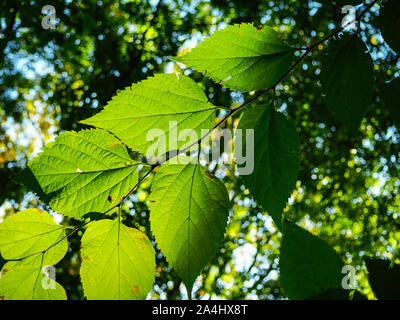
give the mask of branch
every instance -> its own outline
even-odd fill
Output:
[[[96,220],[100,217],[118,207],[119,208],[124,201],[135,192],[144,180],[158,167],[169,160],[185,152],[197,144],[200,145],[203,140],[214,130],[226,121],[230,117],[245,107],[270,91],[275,89],[278,84],[288,76],[307,55],[315,50],[318,46],[336,35],[342,31],[348,26],[356,21],[360,21],[362,18],[379,0],[375,0],[370,4],[353,20],[335,30],[330,34],[314,44],[307,48],[297,61],[286,71],[278,81],[268,88],[258,93],[253,97],[236,108],[230,110],[228,114],[223,117],[216,125],[198,140],[187,147],[176,152],[171,157],[170,155],[172,151],[167,152],[164,160],[152,165],[150,170],[147,171],[143,177],[138,180],[134,187],[130,190],[128,194],[123,197],[120,202],[103,213],[99,213],[99,216],[78,226],[75,226],[70,233],[62,238],[45,250],[38,252],[17,260],[20,261],[32,256],[39,254],[43,254],[59,243],[73,234],[84,226]],[[156,10],[150,22],[148,29],[143,33],[142,40],[142,47],[140,51],[140,57],[143,50],[143,46],[146,33],[151,27],[155,17],[156,16],[162,0],[160,0],[157,5]]]
[[[306,56],[317,48],[321,44],[325,42],[336,35],[342,31],[347,27],[356,21],[360,21],[363,16],[371,9],[373,5],[377,3],[380,0],[375,0],[364,9],[360,15],[353,20],[340,27],[335,30],[330,34],[314,44],[307,48],[306,50],[294,64],[290,67],[288,71],[284,73],[280,79],[276,81],[273,85],[266,89],[258,93],[253,97],[245,102],[241,105],[235,108],[230,110],[228,114],[226,115],[210,130],[198,140],[185,148],[176,152],[171,156],[172,151],[170,151],[165,154],[164,153],[165,159],[161,161],[156,164],[152,165],[151,169],[147,172],[121,201],[116,205],[107,211],[104,213],[106,213],[120,206],[122,202],[126,200],[140,185],[145,178],[159,166],[171,159],[185,152],[190,149],[196,145],[200,145],[203,140],[214,130],[220,126],[230,117],[248,105],[275,88],[279,83],[289,75]]]
[[[233,109],[225,116],[207,133],[197,141],[180,151],[174,156],[176,156],[186,151],[202,141],[205,138],[214,130],[222,124],[230,117],[234,114],[243,109],[243,108],[267,93],[271,90],[275,89],[277,85],[289,75],[306,56],[317,48],[321,44],[333,37],[342,31],[347,27],[356,21],[360,21],[360,20],[378,0],[375,0],[361,13],[359,17],[347,23],[343,26],[338,28],[329,35],[324,38],[306,49],[306,50],[303,54],[289,69],[278,81],[268,88],[262,91],[261,91],[249,100],[245,102],[241,105]],[[168,159],[163,162],[168,160]]]

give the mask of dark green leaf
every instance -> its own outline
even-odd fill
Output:
[[[251,106],[246,109],[237,128],[242,130],[242,154],[246,148],[246,129],[254,129],[254,169],[250,175],[243,175],[245,185],[250,191],[257,203],[272,216],[279,229],[281,225],[281,216],[292,191],[295,186],[299,168],[299,138],[295,127],[292,122],[285,117],[282,113],[275,111],[271,105],[263,105],[259,106]],[[235,132],[236,146],[239,142],[238,132]]]
[[[372,60],[369,54],[365,52],[367,49],[364,43],[357,37],[352,35],[350,36],[345,36],[332,42],[322,66],[321,79],[322,89],[326,96],[326,102],[329,109],[335,117],[346,125],[351,131],[355,132],[368,109],[372,91],[373,79],[373,69]]]
[[[387,260],[373,259],[370,258],[365,260],[368,272],[368,276],[370,285],[377,299],[382,300],[400,300],[400,265],[395,264],[390,268],[391,262]]]
[[[391,118],[396,126],[400,127],[400,101],[399,97],[400,89],[400,79],[398,78],[393,80],[388,84],[384,85],[381,90],[381,98],[385,107],[390,111]]]
[[[343,276],[342,272],[343,263],[333,248],[324,241],[293,223],[283,219],[283,235],[280,252],[280,264],[281,284],[285,294],[291,299],[306,299],[320,294],[327,290],[331,289],[340,288]]]
[[[400,54],[400,39],[399,35],[400,25],[400,1],[396,0],[390,0],[385,2],[383,1],[378,20],[378,25],[381,31],[382,35],[384,39],[393,50]]]

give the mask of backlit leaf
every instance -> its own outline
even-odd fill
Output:
[[[216,255],[224,236],[228,216],[229,204],[229,198],[224,184],[198,164],[177,165],[167,164],[161,167],[155,177],[151,188],[150,205],[150,216],[151,228],[159,247],[166,257],[169,263],[183,280],[190,296],[193,283],[205,265]]]
[[[58,283],[46,276],[42,271],[42,269],[35,266],[22,265],[6,272],[5,274],[3,271],[0,280],[0,300],[66,300],[67,298],[64,288]]]
[[[265,89],[275,84],[290,68],[292,61],[294,50],[279,38],[278,33],[268,26],[263,26],[262,30],[256,28],[251,24],[243,23],[229,26],[221,30],[215,32],[211,37],[206,39],[196,47],[183,56],[171,58],[175,61],[180,62],[204,74],[214,80],[221,83],[228,88],[240,90],[244,92],[256,90]]]
[[[187,144],[184,130],[192,130],[200,139],[201,129],[211,129],[214,124],[214,120],[217,107],[209,103],[205,94],[197,84],[187,76],[170,74],[157,74],[118,93],[101,112],[81,122],[90,125],[108,130],[117,136],[132,149],[147,155],[151,146],[158,149],[157,157],[170,150],[177,150]]]
[[[25,258],[22,264],[27,264],[37,266],[42,261],[41,254],[44,250],[43,265],[54,265],[63,258],[67,251],[68,246],[64,227],[56,224],[50,214],[39,209],[28,209],[8,217],[5,221],[0,224],[0,250],[2,257],[6,260],[12,260]],[[4,267],[9,270],[11,267],[22,263],[10,262]],[[52,246],[51,250],[46,250]]]
[[[66,132],[57,137],[54,143],[48,144],[40,155],[34,159],[30,166],[32,171],[44,192],[51,195],[50,206],[58,212],[78,219],[90,212],[105,212],[118,204],[137,182],[138,178],[137,170],[138,164],[129,157],[126,147],[110,134],[102,130],[85,130],[78,132]]]
[[[144,233],[136,229],[127,227],[116,220],[101,220],[90,224],[82,239],[82,249],[81,253],[82,259],[81,271],[80,273],[85,295],[88,299],[120,300],[145,299],[147,295],[151,290],[155,279],[155,252],[150,241]]]

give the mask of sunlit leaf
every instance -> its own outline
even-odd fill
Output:
[[[151,228],[159,247],[166,257],[169,263],[183,280],[190,296],[194,281],[204,267],[216,254],[222,242],[227,222],[229,206],[229,198],[224,184],[198,164],[177,165],[167,164],[162,166],[155,176],[151,189],[150,203],[150,216]]]
[[[44,192],[51,195],[50,206],[58,212],[78,219],[90,212],[105,212],[112,208],[122,200],[136,183],[138,178],[137,170],[138,164],[129,157],[126,147],[110,134],[101,130],[87,130],[78,132],[66,132],[57,137],[54,143],[48,144],[40,155],[34,159],[30,166],[32,171]]]
[[[279,38],[278,33],[268,26],[263,26],[261,30],[256,28],[251,24],[243,23],[241,24],[236,24],[215,32],[211,37],[206,39],[196,47],[183,56],[171,58],[175,61],[180,62],[204,74],[214,80],[221,83],[228,88],[240,90],[244,92],[256,90],[265,89],[273,85],[289,70],[293,58],[294,50],[287,45],[283,40]]]
[[[150,241],[144,233],[136,229],[127,227],[117,220],[102,220],[90,224],[82,239],[82,249],[81,254],[82,258],[81,273],[80,271],[85,296],[89,299],[123,300],[140,299],[145,299],[147,295],[152,288],[155,277],[155,252]]]
[[[37,266],[40,262],[44,265],[51,265],[55,264],[63,258],[67,251],[68,246],[64,227],[56,224],[50,214],[39,209],[27,209],[8,218],[0,224],[0,250],[2,257],[6,260],[11,260],[28,258],[22,263]],[[8,269],[17,264],[16,262],[10,262],[4,267]],[[41,253],[45,251],[43,259]]]
[[[0,300],[66,300],[67,298],[64,288],[58,283],[44,274],[42,269],[35,266],[22,265],[2,273],[0,280]]]
[[[187,142],[183,130],[192,130],[200,139],[201,129],[210,130],[213,126],[217,107],[209,103],[205,94],[197,84],[187,76],[170,74],[159,74],[132,85],[132,87],[119,92],[101,112],[81,122],[90,125],[108,130],[117,136],[132,149],[147,155],[151,147],[158,150],[157,156],[161,156],[169,150],[181,149]]]

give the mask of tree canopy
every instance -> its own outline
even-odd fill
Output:
[[[187,295],[182,283],[193,289],[192,298],[273,299],[344,298],[340,290],[343,265],[355,266],[358,292],[371,299],[400,298],[388,277],[398,279],[400,228],[400,140],[399,71],[400,67],[398,31],[400,12],[399,1],[261,1],[225,0],[191,1],[182,0],[126,1],[53,1],[57,19],[56,29],[42,27],[44,1],[5,1],[0,3],[0,183],[0,264],[3,268],[2,285],[7,287],[6,294],[27,298],[95,298],[102,294],[92,277],[113,281],[112,276],[100,273],[110,261],[119,261],[116,273],[139,283],[138,287],[108,287],[110,298],[146,298],[142,288],[154,299],[182,299]],[[156,123],[167,130],[170,111],[180,115],[177,120],[182,127],[212,129],[214,125],[231,130],[251,128],[255,130],[255,172],[248,176],[235,175],[235,162],[222,161],[234,155],[225,154],[214,162],[180,165],[142,165],[141,155],[146,149],[145,131]],[[45,249],[50,242],[57,243],[42,256],[48,264],[56,264],[56,287],[53,297],[46,296],[46,291],[16,292],[12,279],[23,279],[33,289],[41,278],[32,277],[32,269],[44,263],[30,255]],[[192,231],[194,241],[190,242],[179,232],[180,225],[190,229],[186,203],[179,202],[182,197],[197,205],[191,212],[199,232]],[[357,11],[355,27],[341,30],[344,5],[354,5]],[[29,228],[30,223],[39,224],[38,234],[47,233],[41,243],[22,237],[21,228]],[[135,262],[127,246],[144,256],[140,262]],[[95,241],[98,237],[110,240],[101,249]],[[108,260],[96,257],[99,249],[107,253]],[[212,153],[210,149],[202,148],[201,160]],[[151,102],[156,96],[162,102],[162,109]],[[138,280],[132,269],[142,270],[143,276]],[[182,148],[184,144],[175,144],[164,152]],[[115,256],[114,246],[120,248],[126,254]],[[166,232],[167,219],[177,222]],[[21,265],[19,259],[28,256],[29,265]],[[217,217],[211,228],[207,224],[210,216]],[[155,283],[152,278],[148,268],[155,268]],[[106,219],[98,220],[98,212],[106,214]],[[127,119],[120,116],[133,109]],[[201,238],[211,229],[208,239]]]

